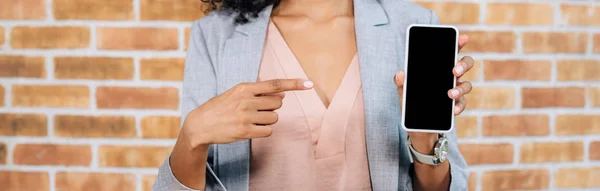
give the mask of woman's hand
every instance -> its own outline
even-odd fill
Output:
[[[206,171],[206,163],[208,155],[209,144],[225,144],[248,139],[266,137],[271,136],[272,130],[270,126],[278,121],[278,115],[273,111],[282,107],[283,91],[304,90],[312,88],[312,82],[298,79],[277,79],[254,83],[242,83],[215,97],[188,113],[170,158],[169,163],[173,173],[177,180],[188,187],[201,190],[205,189]]]
[[[225,144],[248,139],[267,137],[271,135],[272,131],[271,125],[278,121],[278,114],[273,111],[282,107],[282,100],[284,96],[283,91],[304,90],[312,88],[313,84],[309,81],[297,79],[276,79],[254,83],[242,83],[211,99],[189,113],[184,122],[181,133],[182,138],[189,144],[189,148],[195,149],[199,146],[206,146],[212,144]]]
[[[453,99],[455,99],[455,107],[454,114],[459,115],[463,112],[467,105],[467,101],[464,96],[470,93],[472,89],[471,83],[467,81],[461,81],[460,78],[470,70],[474,65],[474,60],[470,56],[466,56],[461,59],[454,68],[453,71],[454,75],[458,78],[457,82],[457,86],[453,89],[448,91],[448,96]],[[411,142],[416,150],[423,153],[433,154],[433,148],[437,140],[438,135],[434,133],[419,133],[411,132],[407,134],[411,137]],[[401,100],[402,100],[403,92],[404,78],[405,76],[404,71],[399,71],[396,75],[394,80],[397,86],[397,90],[399,94]],[[459,52],[467,44],[468,38],[466,35],[461,35],[459,38]]]

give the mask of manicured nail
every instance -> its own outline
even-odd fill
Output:
[[[309,81],[305,81],[303,84],[304,87],[307,88],[312,88],[314,84],[312,83],[314,82]]]
[[[461,108],[459,107],[461,106],[455,106],[455,110],[454,108],[455,112],[455,113],[459,113]]]
[[[451,93],[452,97],[457,97],[459,93],[459,91],[455,89],[450,91],[452,92]]]
[[[464,68],[460,65],[459,65],[455,67],[455,70],[457,74],[462,74],[462,73],[464,70]]]

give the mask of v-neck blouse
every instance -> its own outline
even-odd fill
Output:
[[[250,177],[250,191],[272,190],[333,191],[351,190],[362,191],[371,190],[370,178],[366,153],[366,147],[363,103],[358,59],[355,55],[344,77],[329,106],[325,106],[314,89],[303,91],[286,92],[282,107],[276,111],[279,116],[278,122],[272,126],[274,131],[270,137],[251,140]],[[308,79],[297,59],[274,24],[270,22],[258,76],[260,82],[272,79],[297,78]]]

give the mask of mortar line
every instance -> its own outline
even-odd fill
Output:
[[[13,155],[16,145],[16,143],[9,141],[5,142],[4,141],[6,148],[6,164],[10,166],[13,164],[14,164]]]
[[[5,95],[4,96],[4,104],[5,102],[4,108],[8,109],[10,112],[13,104],[12,92],[13,90],[13,84],[9,82],[5,82],[1,84],[4,86]],[[1,79],[0,81],[2,81]],[[2,109],[1,107],[0,109]]]
[[[143,184],[142,175],[138,174],[137,172],[135,175],[136,189],[136,191],[142,191]]]
[[[57,174],[56,170],[52,169],[50,169],[49,171],[48,169],[49,181],[49,188],[50,186],[49,190],[51,191],[55,191],[56,189],[56,172]]]
[[[55,119],[55,115],[51,114],[46,114],[47,122],[47,135],[48,137],[52,137],[56,136],[54,134],[55,125],[54,124]]]
[[[97,110],[97,100],[96,96],[98,85],[96,84],[88,84],[89,92],[89,102],[90,110]]]
[[[98,41],[97,35],[98,37],[98,33],[96,25],[92,24],[90,26],[89,24],[90,36],[90,41],[89,50],[87,50],[92,52],[97,50],[98,44],[97,39]]]
[[[50,22],[55,21],[53,10],[53,0],[47,0],[45,1],[46,5],[45,6],[46,16],[45,20],[42,21],[46,22]]]
[[[590,150],[591,140],[588,138],[586,138],[584,142],[584,149],[583,158],[584,156],[583,163],[585,163],[586,164],[590,162]]]
[[[54,56],[50,54],[46,54],[44,58],[45,58],[45,65],[46,77],[48,80],[52,80],[55,79],[54,70],[55,72],[54,61]]]
[[[141,82],[141,58],[138,56],[134,56],[133,60],[134,70],[133,81],[139,82],[140,80]]]
[[[513,161],[512,165],[516,165],[515,166],[520,164],[520,158],[521,158],[520,154],[521,142],[515,142],[517,143],[513,143]]]
[[[141,126],[141,120],[142,122],[141,118],[143,118],[139,115],[135,115],[137,116],[134,116],[135,125],[136,135],[137,138],[142,138],[143,134],[143,132]]]
[[[140,21],[141,19],[141,13],[140,9],[141,9],[140,1],[138,0],[133,0],[133,8],[134,20],[136,21]]]
[[[99,147],[97,143],[89,145],[91,148],[92,158],[90,167],[93,169],[98,169],[99,167]]]
[[[555,181],[555,174],[556,170],[555,167],[551,166],[546,167],[548,168],[549,172],[549,177],[548,186],[549,190],[554,190],[555,188],[554,189]]]

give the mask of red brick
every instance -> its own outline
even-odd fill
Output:
[[[84,145],[65,145],[43,144],[19,144],[15,146],[13,160],[15,164],[26,165],[47,165],[70,166],[89,166],[91,163],[91,150],[90,146]]]
[[[115,138],[131,138],[136,136],[135,123],[134,117],[126,116],[86,116],[64,115],[57,115],[54,120],[54,132],[55,136],[62,137],[85,138],[100,138],[104,137]]]
[[[563,81],[600,81],[600,60],[561,60],[557,62],[558,80]]]
[[[179,92],[177,88],[169,88],[165,87],[161,88],[145,88],[123,87],[99,87],[96,94],[97,104],[97,108],[125,108],[148,109],[177,109],[179,104],[179,100],[178,96]]]
[[[18,114],[0,113],[0,136],[47,136],[47,119],[45,115],[33,114]]]
[[[463,138],[472,137],[476,137],[478,132],[478,120],[476,116],[457,116],[456,119],[456,130],[457,136]]]
[[[585,89],[577,87],[563,87],[559,88],[523,88],[521,94],[522,92],[522,108],[533,108],[556,107],[567,107],[572,108],[583,107],[585,104]]]
[[[497,25],[552,25],[554,16],[554,9],[552,4],[548,3],[487,3],[487,11],[485,21],[486,24]]]
[[[189,45],[191,30],[191,28],[187,27],[189,28],[186,28],[184,32],[185,38],[185,45],[186,51]]]
[[[84,108],[89,107],[89,100],[90,96],[88,87],[84,86],[72,86],[50,85],[13,85],[12,90],[12,102],[13,106],[22,107],[61,107]]]
[[[0,107],[3,107],[4,106],[6,101],[5,100],[5,90],[4,86],[0,85]]]
[[[99,150],[99,162],[101,167],[128,167],[151,168],[156,168],[160,166],[167,158],[171,151],[171,147],[147,146],[101,146]]]
[[[474,87],[470,94],[465,96],[468,101],[467,109],[505,109],[514,108],[515,104],[515,89],[511,87],[500,87],[491,86],[487,87]]]
[[[45,0],[0,0],[0,20],[38,20],[46,18],[45,7]]]
[[[597,179],[600,175],[600,167],[574,167],[572,168],[561,168],[556,171],[554,175],[554,183],[555,187],[560,188],[570,188],[574,189],[579,188],[596,188],[600,187],[600,181],[597,181]]]
[[[481,70],[482,64],[482,62],[478,60],[475,60],[475,62],[472,68],[462,76],[461,76],[459,80],[461,81],[465,81],[476,82],[481,80],[482,73],[479,71],[483,71]]]
[[[193,21],[199,19],[204,16],[204,9],[206,5],[200,1],[194,0],[163,0],[159,1],[153,0],[140,0],[141,8],[141,20],[160,20],[183,21]]]
[[[589,96],[591,103],[592,107],[600,107],[600,87],[591,87],[587,90],[589,91]]]
[[[152,191],[152,187],[155,181],[157,176],[155,175],[144,175],[142,178],[142,191]]]
[[[541,81],[549,81],[551,77],[552,62],[548,61],[538,61],[516,60],[499,60],[493,61],[489,60],[484,62],[484,78],[486,81],[503,80],[518,80]]]
[[[160,59],[142,59],[140,62],[140,75],[142,80],[158,80],[179,81],[183,80],[184,73],[185,59],[183,58],[178,58]]]
[[[5,143],[0,142],[0,164],[6,164],[7,162],[7,155],[8,149]]]
[[[99,57],[56,57],[54,60],[54,76],[58,79],[107,79],[122,80],[133,79],[134,69],[133,58],[121,58]]]
[[[26,27],[21,26],[13,28],[11,35],[11,44],[12,48],[19,49],[65,49],[88,48],[90,43],[90,29],[86,27]]]
[[[477,173],[473,172],[471,172],[469,176],[468,183],[468,191],[476,191],[477,185]]]
[[[595,34],[593,38],[593,52],[596,53],[600,53],[600,33],[596,34]]]
[[[561,12],[562,20],[565,24],[573,26],[585,26],[600,25],[600,7],[596,6],[592,6],[588,4],[586,5],[578,5],[562,4],[560,7]]]
[[[483,136],[542,136],[550,134],[549,121],[549,116],[545,115],[508,115],[504,116],[485,116],[483,119],[482,126]]]
[[[53,0],[54,17],[58,20],[131,20],[134,18],[133,7],[133,1],[117,0]]]
[[[478,3],[468,3],[446,2],[430,2],[418,1],[417,3],[428,9],[430,9],[439,15],[440,22],[443,24],[477,24],[479,20],[480,11],[480,7]]]
[[[177,138],[179,134],[180,128],[180,117],[162,116],[149,116],[142,118],[141,126],[142,130],[142,138]]]
[[[0,185],[2,185],[2,190],[5,191],[46,191],[50,190],[49,185],[49,176],[47,172],[31,172],[9,171],[0,171]]]
[[[461,51],[461,53],[478,52],[491,52],[508,53],[516,51],[517,40],[517,36],[514,32],[510,31],[461,31],[462,34],[466,34],[468,36],[469,40],[467,44]],[[490,46],[490,44],[494,44],[496,46]]]
[[[16,56],[4,55],[0,57],[0,77],[19,77],[38,78],[42,78],[46,77],[45,66],[45,61],[43,57],[38,57]]]
[[[588,35],[583,32],[524,32],[522,36],[523,48],[525,53],[584,53],[587,51]]]
[[[0,27],[0,45],[3,45],[5,41],[5,33],[6,33],[4,28],[2,27]]]
[[[491,171],[487,171],[483,173],[482,178],[482,190],[485,191],[513,190],[534,190],[547,189],[549,185],[550,172],[546,169],[525,169],[521,170],[511,170]]]
[[[558,135],[583,135],[596,134],[600,134],[600,115],[558,115],[556,119],[556,128],[555,133]]]
[[[590,143],[590,150],[589,148],[590,158],[592,160],[600,160],[600,141],[598,141]]]
[[[131,190],[136,190],[136,180],[135,175],[131,174],[102,173],[72,172],[57,172],[55,177],[56,181],[56,190],[89,190],[100,191]]]
[[[583,161],[584,147],[583,142],[533,142],[529,143],[521,144],[520,153],[521,158],[520,163],[530,163],[553,162],[570,162]]]
[[[114,50],[177,50],[179,45],[178,36],[178,30],[174,28],[119,28],[103,27],[97,29],[97,40],[98,42],[97,49]]]
[[[514,150],[514,145],[507,143],[499,143],[497,144],[459,144],[459,148],[463,156],[469,165],[495,164],[509,164],[513,162]]]

